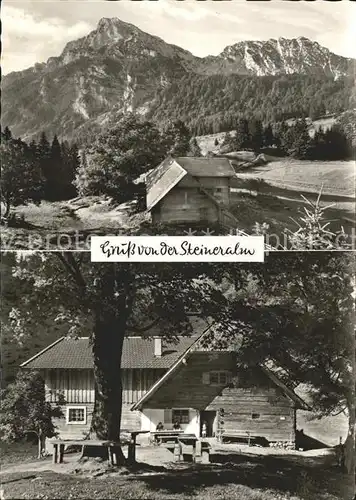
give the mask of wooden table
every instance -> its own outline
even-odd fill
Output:
[[[168,441],[174,440],[179,436],[184,434],[184,430],[163,430],[161,431],[157,431],[151,432],[151,436],[152,436],[155,443],[157,444],[161,444]]]
[[[82,454],[83,456],[84,447],[92,446],[93,447],[102,447],[107,449],[109,461],[113,465],[118,464],[117,455],[119,448],[121,451],[121,443],[112,441],[100,440],[62,440],[61,439],[50,441],[53,446],[53,463],[63,463],[63,459],[65,447],[71,445],[82,447]],[[150,431],[130,431],[131,437],[128,446],[128,452],[127,463],[134,463],[136,459],[136,441],[137,435],[147,433]]]
[[[136,439],[139,434],[146,434],[150,432],[151,431],[133,431],[129,433],[131,434],[131,436],[129,445],[128,446],[128,455],[127,459],[128,463],[134,463],[136,460]]]
[[[198,462],[201,459],[208,464],[209,458],[210,443],[202,441],[194,434],[190,434],[181,433],[171,436],[167,443],[171,444],[166,448],[171,449],[173,444],[173,449],[174,457],[175,461],[182,461],[183,449],[182,445],[192,446],[192,457],[194,462]]]
[[[83,447],[86,446],[103,447],[108,449],[112,447],[119,446],[119,443],[109,441],[93,440],[63,440],[59,439],[51,441],[51,443],[53,446],[53,463],[63,463],[64,450],[66,446],[81,446],[83,452]]]

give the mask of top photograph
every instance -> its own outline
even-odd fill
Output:
[[[356,7],[354,2],[250,2],[243,0],[220,2],[188,0],[128,1],[30,1],[4,0],[2,8],[2,31],[1,196],[1,251],[22,250],[89,250],[92,236],[148,235],[211,236],[264,236],[266,251],[355,250],[356,52]]]

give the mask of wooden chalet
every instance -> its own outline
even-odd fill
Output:
[[[230,204],[230,188],[231,180],[236,174],[230,161],[226,158],[184,157],[168,157],[156,168],[146,175],[146,201],[147,209],[151,214],[153,223],[175,224],[180,223],[195,223],[199,222],[218,223],[223,221],[225,213]]]
[[[298,409],[309,409],[305,402],[283,383],[269,370],[261,366],[240,371],[236,370],[236,352],[207,349],[202,347],[199,339],[214,327],[199,321],[192,337],[178,337],[178,342],[167,342],[161,338],[127,337],[124,342],[122,361],[123,396],[121,429],[155,431],[158,423],[162,422],[166,430],[171,429],[174,422],[178,421],[185,432],[201,436],[203,422],[207,426],[207,437],[254,437],[272,442],[282,442],[294,445],[296,432],[296,413]],[[94,390],[93,359],[88,337],[77,339],[62,337],[21,365],[25,369],[36,369],[42,372],[45,384],[47,401],[55,403],[59,393],[63,393],[66,403],[63,412],[65,416],[55,422],[61,439],[82,439],[89,432],[94,404]]]

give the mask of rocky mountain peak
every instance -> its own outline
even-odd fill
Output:
[[[186,93],[198,96],[200,82],[215,91],[221,83],[221,93],[227,92],[227,99],[231,93],[229,85],[225,87],[224,79],[226,75],[276,76],[292,74],[315,75],[321,78],[336,78],[349,74],[354,61],[334,54],[327,49],[304,37],[289,39],[285,38],[241,41],[225,48],[218,56],[196,57],[188,51],[166,42],[157,36],[146,33],[133,25],[115,18],[101,18],[95,29],[86,36],[68,43],[61,54],[31,68],[4,76],[2,84],[2,122],[10,127],[15,135],[26,137],[38,136],[42,130],[54,131],[62,136],[72,137],[75,132],[84,136],[87,129],[103,127],[115,122],[117,113],[135,112],[142,115],[163,114],[167,103],[174,100],[180,86],[186,85]],[[221,82],[208,80],[211,75],[221,77]],[[193,84],[198,86],[195,92],[191,92]],[[205,99],[209,102],[210,92]]]
[[[308,74],[323,74],[337,78],[348,72],[350,60],[341,56],[337,56],[317,42],[301,36],[301,37],[289,39],[282,37],[265,41],[252,40],[244,41],[226,47],[223,51],[217,58],[225,62],[221,69],[226,72],[233,73],[255,74],[259,76],[285,74],[301,73]]]

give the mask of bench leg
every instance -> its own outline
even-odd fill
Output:
[[[136,462],[135,452],[136,450],[136,443],[134,442],[130,442],[128,446],[128,456],[127,460],[129,464],[132,464]]]
[[[195,447],[193,447],[193,454],[194,452],[193,461],[195,461],[197,463],[201,462],[202,450],[202,443],[201,441],[197,441]]]
[[[56,464],[58,459],[58,446],[57,444],[53,444],[53,455],[52,460],[53,458],[53,463]]]
[[[65,446],[66,445],[62,444],[60,445],[59,446],[59,463],[63,463],[64,452]]]
[[[109,461],[111,465],[116,465],[116,459],[117,461],[116,454],[113,447],[110,446],[108,449]]]
[[[202,463],[210,463],[210,455],[209,450],[203,450],[202,453]]]
[[[182,446],[179,442],[174,445],[174,461],[181,461],[182,457]]]

